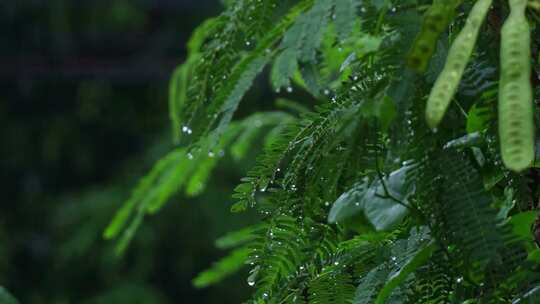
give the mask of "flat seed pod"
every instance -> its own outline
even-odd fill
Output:
[[[429,61],[434,54],[437,42],[440,36],[445,30],[453,19],[455,7],[459,5],[463,0],[435,0],[424,16],[423,24],[420,32],[415,39],[415,40],[407,57],[407,65],[412,69],[419,73],[423,73],[427,68]]]
[[[519,172],[530,166],[534,159],[534,132],[533,109],[533,99],[532,86],[530,81],[531,71],[531,46],[530,28],[525,13],[527,0],[509,0],[511,12],[501,29],[501,70],[499,88],[499,131],[502,159],[507,168]]]
[[[428,99],[426,111],[426,119],[428,124],[431,128],[435,128],[441,121],[448,107],[457,90],[467,64],[475,47],[479,31],[493,0],[479,0],[474,5],[468,17],[465,25],[454,41],[449,51],[447,59],[444,68],[437,79]]]

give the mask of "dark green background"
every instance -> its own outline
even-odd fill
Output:
[[[239,303],[250,291],[244,277],[237,276],[209,289],[195,290],[190,279],[225,253],[212,248],[215,237],[250,222],[249,217],[229,214],[231,190],[251,163],[245,161],[242,166],[227,161],[216,170],[206,195],[191,199],[177,195],[159,215],[147,219],[126,255],[120,260],[113,255],[113,243],[102,240],[101,233],[115,211],[128,196],[137,179],[149,169],[153,162],[171,148],[167,106],[167,83],[172,70],[185,57],[185,43],[194,27],[207,17],[218,14],[223,6],[216,0],[71,0],[19,0],[0,2],[0,35],[3,42],[0,49],[0,182],[2,190],[0,216],[0,286],[5,286],[23,303]]]

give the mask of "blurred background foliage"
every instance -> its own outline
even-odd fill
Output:
[[[245,299],[250,291],[242,273],[216,286],[205,289],[193,289],[191,279],[225,253],[216,249],[213,244],[216,237],[255,221],[252,214],[234,215],[229,212],[232,189],[253,162],[253,155],[241,163],[234,163],[227,154],[216,170],[205,194],[195,198],[176,196],[163,212],[147,219],[124,257],[116,258],[113,249],[114,243],[103,241],[101,233],[139,178],[172,147],[167,110],[167,87],[170,73],[185,57],[185,43],[194,27],[207,17],[217,14],[223,6],[218,0],[22,0],[18,1],[0,1],[0,31],[4,42],[0,51],[0,118],[2,122],[0,152],[0,176],[3,194],[0,205],[0,283],[23,303],[33,304],[48,303],[235,303]],[[249,112],[265,106],[263,88],[249,94],[244,111]]]

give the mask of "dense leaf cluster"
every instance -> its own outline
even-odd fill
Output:
[[[444,67],[446,56],[475,1],[462,1],[442,30],[424,73],[415,72],[407,65],[407,57],[425,23],[421,17],[432,1],[348,0],[301,0],[297,1],[237,0],[221,15],[202,24],[189,43],[190,57],[173,75],[170,92],[171,118],[179,147],[160,161],[142,181],[104,234],[111,239],[122,234],[118,249],[123,250],[146,214],[156,213],[173,193],[181,190],[190,196],[200,192],[221,155],[228,151],[239,160],[262,134],[265,144],[256,164],[236,189],[234,213],[254,208],[261,214],[260,224],[229,235],[216,242],[222,248],[235,248],[229,255],[194,280],[196,287],[208,286],[247,264],[251,271],[246,283],[255,288],[250,303],[537,303],[540,298],[537,269],[540,255],[529,229],[536,215],[537,188],[529,173],[516,174],[502,166],[497,129],[496,101],[499,60],[500,21],[509,13],[507,1],[496,1],[480,33],[478,46],[464,71],[463,79],[442,123],[434,133],[425,122],[425,103],[437,76]],[[257,113],[242,120],[232,120],[243,96],[268,65],[274,90],[281,91],[303,90],[311,95],[308,105],[288,100],[277,100],[282,111]],[[532,0],[529,13],[536,51],[540,40],[535,27],[539,17]],[[540,70],[538,59],[534,58],[534,70]]]

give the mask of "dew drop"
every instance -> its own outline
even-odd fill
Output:
[[[182,132],[188,134],[192,134],[192,130],[187,126],[183,126],[182,128]]]

